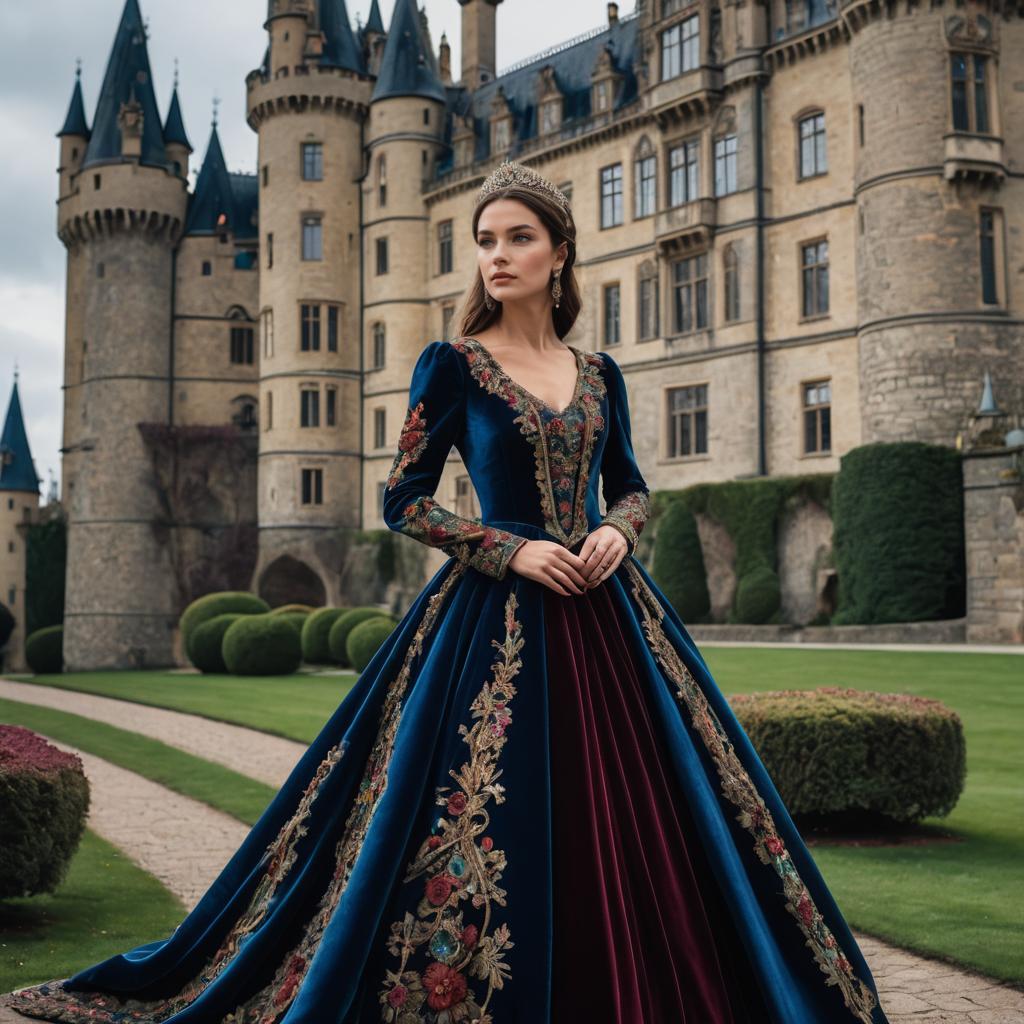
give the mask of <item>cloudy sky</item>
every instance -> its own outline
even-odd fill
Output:
[[[81,59],[83,92],[90,124],[123,0],[35,0],[30,4],[1,0],[0,15],[0,222],[4,227],[0,258],[0,418],[6,413],[16,367],[29,440],[45,498],[51,476],[60,481],[64,299],[64,250],[55,234],[58,140],[74,81],[76,59]],[[256,171],[256,137],[244,121],[244,76],[260,62],[266,44],[264,0],[139,0],[149,27],[149,56],[162,117],[166,114],[177,59],[186,129],[200,161],[207,142],[214,96],[219,99],[219,134],[231,170]],[[497,12],[497,62],[500,69],[607,22],[606,0],[584,0],[555,4],[547,0],[504,0]],[[460,9],[457,0],[424,0],[435,48],[443,30],[451,46],[454,77],[460,66]],[[371,0],[347,0],[353,28],[366,21]],[[395,0],[379,0],[385,26],[389,25]],[[635,5],[627,0],[620,4],[620,16],[631,13]]]

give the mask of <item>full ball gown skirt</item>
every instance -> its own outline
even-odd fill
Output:
[[[476,338],[429,342],[413,369],[408,410],[385,491],[386,525],[451,555],[420,592],[202,899],[172,933],[61,979],[21,990],[8,1003],[27,1016],[54,1021],[258,1024],[577,1024],[887,1023],[869,969],[770,779],[675,610],[632,553],[649,511],[649,493],[632,452],[625,382],[613,358],[574,347],[578,380],[570,406],[555,411],[516,383]],[[601,524],[625,536],[628,551],[610,578],[581,595],[562,595],[507,568],[512,555],[526,540],[548,540],[574,550]],[[459,449],[480,501],[480,517],[459,516],[433,499],[451,447]],[[599,512],[598,476],[606,509]]]

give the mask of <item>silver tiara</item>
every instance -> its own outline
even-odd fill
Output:
[[[569,202],[564,193],[535,171],[514,161],[504,160],[483,183],[477,197],[478,204],[493,192],[509,186],[514,186],[543,193],[556,201],[562,209],[568,225],[571,216]]]

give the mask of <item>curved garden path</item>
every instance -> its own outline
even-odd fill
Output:
[[[75,751],[81,756],[93,789],[89,825],[166,885],[191,909],[246,835],[249,827],[222,813],[91,755]],[[1,680],[0,696],[60,709],[104,721],[145,734],[275,785],[282,782],[304,749],[302,745],[251,730],[172,711],[46,687]],[[899,949],[859,933],[857,939],[873,973],[890,1024],[1024,1024],[1024,992],[975,973]],[[0,1024],[26,1024],[26,1018],[0,1005]],[[58,742],[60,749],[75,749]]]

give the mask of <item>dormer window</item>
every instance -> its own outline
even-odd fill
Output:
[[[510,141],[510,118],[506,117],[495,121],[492,125],[492,150],[496,151],[500,151],[508,148]]]
[[[603,112],[607,110],[609,105],[609,84],[606,80],[598,83],[594,86],[594,109],[595,113]]]
[[[556,130],[559,128],[561,119],[561,100],[551,100],[545,102],[541,108],[541,130],[542,134],[547,134]]]

